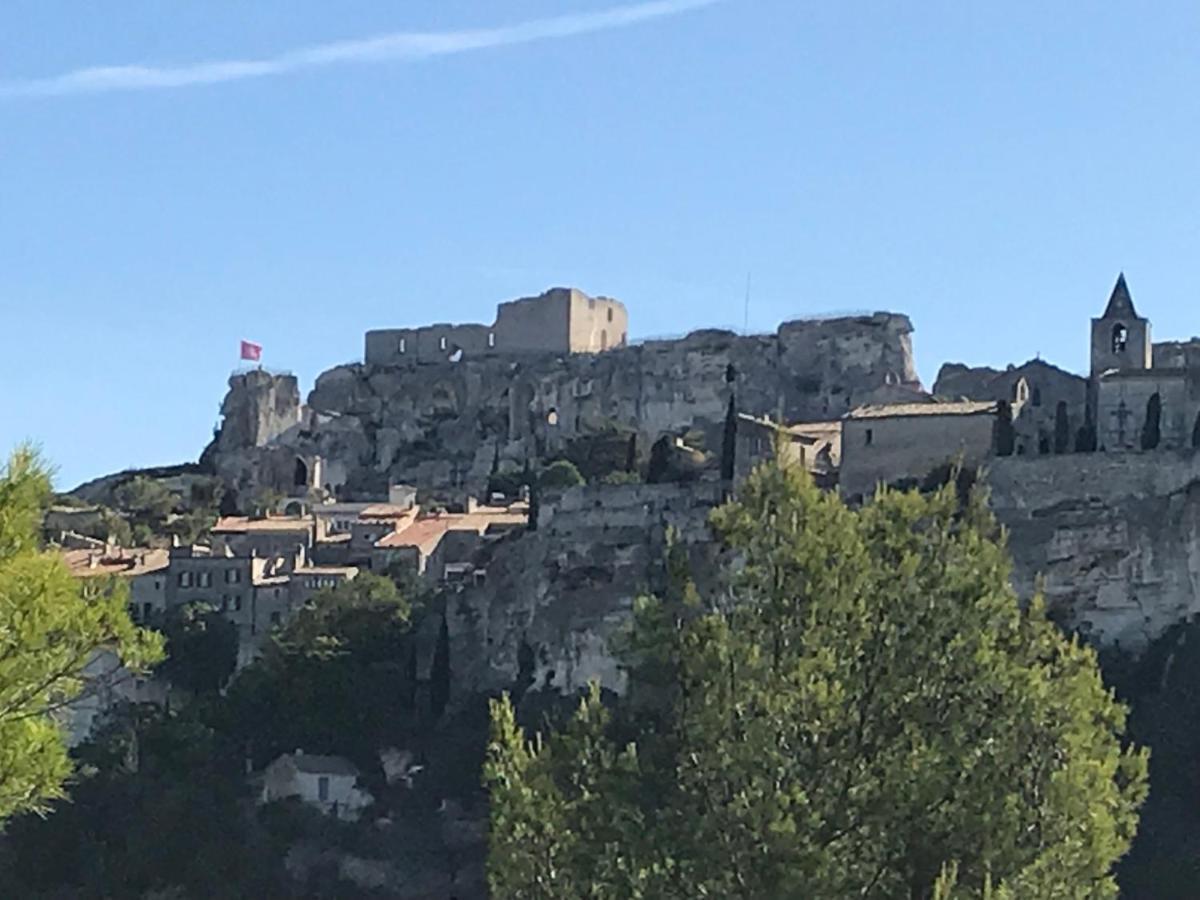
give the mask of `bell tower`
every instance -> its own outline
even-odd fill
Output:
[[[1121,272],[1110,296],[1106,309],[1101,317],[1092,319],[1091,334],[1091,374],[1093,378],[1108,370],[1144,370],[1152,367],[1152,353],[1149,320],[1137,315],[1123,272]]]

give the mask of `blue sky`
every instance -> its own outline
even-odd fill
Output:
[[[1159,339],[1200,332],[1200,4],[990,3],[811,3],[798,0],[728,0],[619,27],[474,50],[461,33],[599,12],[620,0],[210,3],[127,0],[119,4],[10,0],[0,6],[0,385],[0,449],[33,437],[58,466],[61,487],[123,467],[193,460],[209,437],[241,337],[264,344],[266,365],[299,373],[306,390],[321,369],[360,357],[365,329],[440,321],[489,321],[497,302],[565,283],[625,300],[634,338],[742,322],[746,273],[752,273],[750,328],[769,331],[786,318],[848,310],[892,309],[912,316],[919,369],[929,385],[943,360],[999,365],[1040,355],[1078,371],[1086,366],[1087,329],[1121,269]],[[272,59],[308,48],[401,32],[436,32],[443,55],[291,66],[273,75],[170,88],[88,91],[79,70],[102,66],[186,67],[210,61]]]

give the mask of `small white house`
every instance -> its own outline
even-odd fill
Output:
[[[343,757],[308,754],[298,750],[294,753],[282,755],[266,767],[264,774],[261,802],[266,803],[294,797],[342,820],[357,820],[362,810],[372,802],[372,795],[357,787],[359,772],[354,765]]]

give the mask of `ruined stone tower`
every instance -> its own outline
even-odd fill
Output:
[[[1152,352],[1149,320],[1138,316],[1125,280],[1125,275],[1121,272],[1115,285],[1103,315],[1092,320],[1091,337],[1091,374],[1093,378],[1108,370],[1145,370],[1150,368],[1152,363]]]

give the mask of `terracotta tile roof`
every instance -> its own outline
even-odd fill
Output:
[[[940,402],[868,405],[857,408],[846,414],[846,419],[870,419],[896,417],[931,416],[955,416],[989,414],[994,414],[998,408],[998,401],[958,401],[954,402]]]
[[[132,577],[167,569],[169,562],[169,552],[164,549],[136,548],[119,548],[114,552],[106,552],[84,549],[66,551],[62,554],[67,566],[73,575],[81,577],[111,576]]]
[[[417,520],[406,528],[386,535],[374,544],[375,548],[390,549],[408,547],[415,547],[424,555],[431,554],[450,527],[450,514]]]
[[[491,526],[516,526],[526,523],[528,515],[527,505],[511,507],[481,507],[470,513],[463,514],[451,513],[419,518],[409,525],[380,539],[374,546],[380,549],[415,547],[424,555],[432,553],[448,531],[473,531],[483,535]]]
[[[212,529],[212,533],[292,532],[307,531],[311,530],[313,526],[312,520],[308,518],[294,517],[269,517],[260,519],[245,517],[224,517],[219,519]]]

